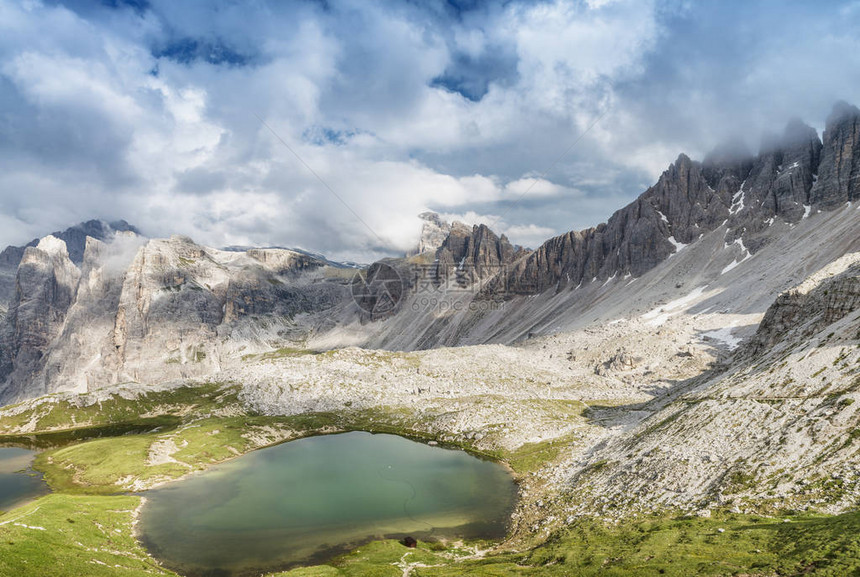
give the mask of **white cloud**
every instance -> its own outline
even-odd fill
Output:
[[[492,213],[498,229],[519,243],[536,247],[542,236],[595,224],[647,187],[681,151],[697,156],[724,132],[742,100],[761,115],[776,118],[794,107],[815,111],[835,91],[850,100],[860,79],[833,54],[853,59],[852,11],[836,23],[831,16],[786,11],[785,25],[745,7],[747,20],[782,27],[798,21],[816,32],[814,42],[788,33],[749,37],[705,13],[720,8],[678,4],[679,24],[664,17],[671,8],[657,0],[606,0],[488,3],[455,19],[422,4],[331,0],[325,10],[318,3],[152,2],[150,10],[114,9],[94,3],[67,9],[59,3],[0,1],[0,199],[3,203],[0,244],[17,243],[90,217],[124,218],[153,234],[186,233],[209,245],[244,244],[296,245],[359,261],[411,247],[420,224],[416,215],[427,207],[469,218]],[[471,100],[437,79],[449,72],[486,76],[486,95]],[[352,209],[347,209],[258,119],[259,115]],[[219,50],[233,55],[237,63],[213,61]],[[708,31],[721,40],[707,44],[698,37]],[[155,56],[169,49],[179,51],[177,58]],[[584,131],[605,112],[603,119],[583,138]]]
[[[507,183],[504,188],[505,194],[517,199],[526,197],[545,196],[559,196],[561,195],[574,196],[581,194],[580,191],[554,183],[543,178],[537,177],[526,177]]]

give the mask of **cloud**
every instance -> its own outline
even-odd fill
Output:
[[[217,0],[106,2],[0,0],[0,244],[17,243],[90,217],[125,218],[153,236],[181,232],[209,245],[249,244],[299,246],[341,258],[365,261],[411,248],[421,224],[416,215],[426,209],[467,216],[496,215],[490,222],[516,242],[536,247],[544,236],[594,225],[641,192],[683,151],[698,158],[722,139],[739,133],[754,148],[761,133],[799,115],[819,128],[833,100],[854,98],[860,85],[860,46],[855,33],[860,17],[853,2],[839,3],[833,10],[802,2],[712,3],[665,0],[544,0],[417,2],[341,0],[264,3]]]

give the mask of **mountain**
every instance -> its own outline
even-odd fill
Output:
[[[790,121],[782,135],[767,137],[758,156],[748,156],[737,144],[720,147],[699,163],[682,154],[661,176],[656,184],[629,205],[612,215],[606,223],[583,231],[573,231],[549,240],[507,274],[488,287],[486,291],[507,294],[537,294],[551,289],[559,291],[591,281],[628,276],[637,277],[708,233],[723,227],[727,245],[736,244],[745,256],[757,252],[771,240],[771,226],[776,219],[794,225],[815,210],[830,210],[860,199],[860,109],[840,102],[828,119],[823,145],[814,129],[797,120]]]
[[[512,245],[505,235],[498,236],[484,224],[469,226],[455,221],[450,227],[447,235],[435,252],[436,278],[441,281],[451,279],[462,285],[469,285],[479,280],[497,275],[529,252],[521,247]]]
[[[0,402],[64,389],[82,391],[122,382],[162,382],[173,379],[208,376],[242,366],[244,356],[286,349],[324,350],[353,345],[375,349],[404,350],[488,343],[511,343],[653,313],[657,319],[687,311],[725,311],[724,315],[703,312],[689,322],[723,332],[732,340],[749,336],[777,295],[845,254],[860,250],[860,221],[857,213],[860,110],[840,102],[829,117],[822,140],[811,127],[793,119],[781,134],[767,137],[755,156],[736,143],[725,143],[699,162],[681,154],[652,187],[601,225],[552,238],[532,252],[516,246],[484,225],[449,224],[433,213],[424,214],[418,254],[387,260],[359,271],[311,254],[285,249],[216,249],[200,246],[187,237],[145,240],[126,223],[86,223],[45,239],[22,251],[6,313],[0,323]],[[15,263],[19,248],[5,250],[4,262]],[[365,305],[385,302],[385,310]]]
[[[0,427],[0,436],[40,446],[68,438],[80,441],[45,452],[34,462],[58,492],[7,516],[9,558],[27,568],[35,558],[25,545],[45,530],[66,539],[61,548],[87,572],[97,546],[115,556],[101,559],[140,565],[141,554],[116,549],[117,535],[134,544],[133,498],[111,493],[143,491],[258,448],[308,435],[360,430],[395,434],[460,448],[505,462],[516,479],[518,496],[504,543],[475,555],[455,549],[435,552],[429,565],[449,574],[508,574],[512,570],[540,574],[618,573],[851,574],[857,570],[856,537],[860,523],[860,211],[857,184],[859,110],[840,102],[829,117],[823,137],[796,119],[753,154],[736,142],[723,143],[699,163],[682,154],[648,190],[601,225],[552,238],[534,251],[519,248],[484,225],[469,226],[425,213],[417,252],[353,269],[304,252],[277,248],[214,249],[182,236],[149,240],[130,230],[86,239],[80,263],[72,258],[68,242],[51,234],[21,252],[8,309],[0,309],[0,405]],[[362,566],[410,571],[406,550],[393,542],[362,546]],[[84,521],[117,528],[83,544],[68,526]],[[66,491],[105,495],[71,503]]]
[[[91,220],[78,224],[63,231],[54,232],[50,235],[65,242],[70,261],[79,266],[83,261],[87,237],[103,241],[109,239],[117,232],[132,232],[139,235],[139,231],[124,220],[109,222],[98,220]],[[0,305],[8,303],[15,289],[14,282],[15,273],[23,257],[27,247],[36,247],[41,239],[35,239],[24,246],[8,246],[0,254]]]
[[[430,212],[424,212],[418,216],[423,222],[420,236],[416,251],[412,254],[421,254],[438,250],[445,241],[449,234],[451,229],[451,225],[443,221],[438,213]]]
[[[294,327],[291,319],[297,315],[328,308],[344,299],[342,284],[328,283],[318,274],[325,264],[303,254],[279,249],[253,249],[240,253],[206,249],[181,236],[149,241],[131,232],[120,232],[108,243],[89,237],[80,269],[72,262],[63,241],[50,235],[25,251],[17,276],[18,293],[11,303],[0,334],[0,381],[6,382],[0,397],[17,398],[63,389],[84,391],[104,384],[139,380],[144,373],[151,379],[164,380],[212,373],[220,367],[221,344],[233,353],[240,343],[224,343],[224,337],[239,336],[244,329],[265,346],[267,338],[285,338]],[[265,319],[269,329],[245,327],[250,320]],[[305,281],[306,276],[321,282]]]

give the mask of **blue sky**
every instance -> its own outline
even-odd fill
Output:
[[[519,243],[533,247],[552,235],[597,224],[646,189],[682,151],[697,159],[725,139],[740,137],[755,151],[765,131],[779,131],[790,118],[799,117],[819,129],[836,99],[860,104],[860,2],[698,2],[690,0],[384,0],[224,1],[126,0],[0,1],[0,245],[20,242],[90,217],[125,218],[153,236],[183,233],[212,246],[239,244],[298,246],[339,257],[365,261],[409,249],[419,231],[418,213],[428,209],[470,222],[487,222]]]

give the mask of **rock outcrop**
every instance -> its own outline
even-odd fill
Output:
[[[46,390],[33,390],[28,386],[34,376],[43,367],[43,357],[49,345],[61,330],[67,313],[76,296],[80,272],[70,258],[64,241],[49,235],[41,240],[36,247],[26,247],[17,272],[16,291],[0,334],[0,383],[5,381],[6,385],[0,393],[2,397],[15,397],[26,391],[28,395],[45,394]]]
[[[850,201],[860,200],[860,109],[841,101],[835,107],[827,121],[818,179],[812,191],[812,202],[825,209],[835,207]]]
[[[475,225],[471,228],[460,222],[456,222],[451,226],[450,233],[436,252],[436,278],[440,283],[453,281],[461,285],[469,285],[486,278],[505,272],[506,268],[529,252],[525,249],[511,244],[505,235],[498,236],[484,224]]]
[[[832,263],[800,285],[780,294],[769,308],[758,328],[756,333],[745,349],[750,355],[759,355],[772,349],[780,343],[796,344],[847,316],[860,308],[860,253],[851,253]]]

